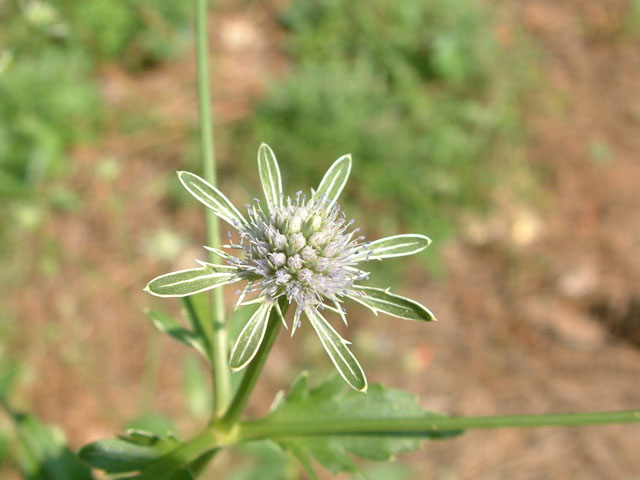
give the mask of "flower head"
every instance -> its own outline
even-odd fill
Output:
[[[244,280],[248,282],[238,298],[238,304],[259,303],[259,307],[242,330],[232,350],[230,363],[233,370],[245,368],[257,353],[272,311],[286,324],[280,304],[290,305],[295,309],[291,331],[293,336],[304,315],[314,329],[339,372],[349,385],[364,392],[367,387],[366,377],[356,359],[347,347],[348,342],[337,333],[321,312],[326,309],[338,313],[346,324],[346,318],[342,303],[345,298],[353,300],[372,310],[376,315],[380,311],[399,318],[426,321],[435,320],[430,311],[418,303],[385,290],[360,284],[370,275],[357,266],[364,262],[416,253],[429,246],[430,240],[425,236],[413,234],[393,236],[367,243],[340,209],[337,199],[347,181],[351,167],[351,155],[340,157],[328,170],[317,189],[308,196],[299,191],[293,198],[284,196],[279,168],[274,154],[266,144],[262,144],[258,153],[258,167],[266,201],[264,208],[258,199],[247,206],[247,216],[242,215],[220,191],[201,178],[189,172],[179,172],[180,181],[190,193],[238,231],[240,240],[225,246],[228,250],[206,247],[227,261],[223,266],[200,261],[201,267],[167,274],[154,278],[145,289],[156,296],[171,297],[185,296]],[[253,300],[243,301],[249,293],[257,295]]]

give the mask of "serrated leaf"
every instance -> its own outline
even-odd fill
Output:
[[[317,480],[317,476],[314,471],[311,463],[311,459],[307,449],[299,445],[296,440],[290,441],[283,441],[274,442],[284,450],[289,452],[296,458],[311,480]]]
[[[191,195],[213,211],[216,215],[231,225],[237,228],[248,224],[243,216],[225,195],[212,185],[202,178],[190,172],[182,171],[177,173],[181,182]]]
[[[232,350],[230,357],[230,367],[234,372],[242,369],[247,366],[256,354],[264,338],[269,318],[270,313],[273,307],[273,302],[263,303],[249,319],[240,333]]]
[[[53,428],[46,425],[34,416],[22,414],[12,413],[12,418],[15,424],[16,432],[16,462],[26,480],[93,480],[90,469],[77,458],[65,444],[64,436]]]
[[[335,203],[347,182],[350,173],[352,162],[351,155],[347,154],[337,159],[325,174],[313,196],[313,200],[317,200],[323,198],[331,205]]]
[[[427,308],[411,299],[394,294],[386,290],[373,287],[357,286],[353,288],[362,291],[363,295],[352,292],[346,296],[370,309],[377,315],[378,311],[392,316],[403,319],[419,321],[436,321],[435,317]]]
[[[308,389],[306,376],[302,376],[295,383],[291,390],[278,405],[276,409],[260,423],[267,424],[310,422],[339,424],[343,421],[358,419],[376,419],[411,418],[422,419],[426,417],[441,415],[424,410],[419,406],[415,395],[401,390],[387,388],[378,384],[371,385],[366,396],[344,387],[340,379],[333,379],[314,389]],[[335,474],[342,471],[352,472],[357,469],[351,455],[371,460],[385,461],[397,454],[417,450],[420,446],[420,438],[414,435],[403,436],[400,434],[388,435],[364,434],[360,435],[340,435],[296,436],[292,429],[291,436],[279,436],[276,441],[282,448],[290,452],[303,463],[305,470],[311,467],[307,457],[313,457],[323,466]],[[451,436],[460,432],[421,433],[422,438],[441,438]]]
[[[178,322],[168,315],[162,312],[149,310],[145,312],[148,317],[155,328],[161,332],[167,334],[176,340],[192,348],[193,348],[207,358],[206,348],[196,334],[183,326]]]
[[[431,241],[428,237],[417,234],[404,234],[384,238],[374,241],[362,247],[360,253],[356,255],[353,261],[372,260],[411,255],[419,252],[428,247]]]
[[[259,148],[257,157],[258,161],[259,174],[269,211],[272,212],[277,208],[281,207],[283,199],[282,182],[279,167],[274,153],[270,147],[266,144],[262,143]]]
[[[232,283],[240,280],[235,273],[223,272],[219,272],[209,267],[196,268],[178,271],[159,276],[150,281],[144,289],[153,295],[161,297],[182,297],[198,293]]]
[[[341,337],[322,315],[316,309],[307,309],[305,312],[312,326],[320,339],[323,346],[342,377],[354,389],[365,393],[367,389],[367,382],[366,377],[362,369],[357,360],[347,347],[347,341]]]

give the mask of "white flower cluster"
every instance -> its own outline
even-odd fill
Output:
[[[368,245],[360,243],[365,237],[356,236],[358,229],[349,230],[354,221],[347,222],[337,203],[330,204],[325,198],[308,199],[300,191],[292,202],[291,198],[282,201],[283,205],[266,214],[258,202],[248,206],[248,226],[240,227],[241,243],[230,247],[243,250],[244,255],[228,261],[238,268],[238,274],[250,282],[248,292],[253,289],[258,290],[271,302],[285,295],[289,302],[297,304],[297,312],[321,306],[329,299],[340,311],[339,296],[347,295],[355,282],[368,278],[368,273],[355,267],[361,252],[366,251]]]

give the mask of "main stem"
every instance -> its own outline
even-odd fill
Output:
[[[173,474],[198,458],[219,448],[243,442],[271,438],[315,436],[364,435],[397,437],[408,436],[427,437],[458,433],[464,430],[476,429],[552,427],[572,427],[605,424],[640,423],[640,410],[622,411],[532,415],[469,417],[453,417],[429,416],[415,418],[354,418],[337,420],[305,421],[268,421],[262,420],[239,423],[230,429],[223,422],[210,425],[204,432],[165,455],[145,469],[135,480],[162,480],[173,478]],[[277,332],[276,324],[272,324],[270,342],[275,339]],[[265,348],[265,359],[269,348]],[[259,360],[257,366],[265,364]],[[238,405],[244,406],[245,402],[241,401]],[[272,319],[279,323],[277,317]]]
[[[204,178],[215,187],[217,183],[215,153],[214,149],[212,104],[210,89],[210,78],[208,44],[208,0],[195,0],[195,13],[198,90],[198,100],[200,120],[200,141]],[[230,375],[228,363],[228,342],[225,321],[225,312],[223,292],[219,287],[211,292],[211,304],[212,338],[209,339],[213,372],[214,400],[213,410],[216,417],[221,417],[226,410],[231,397]],[[207,243],[211,246],[217,247],[220,242],[219,222],[217,216],[208,208],[206,214],[207,236]],[[215,254],[210,253],[210,260],[215,263],[219,260]]]

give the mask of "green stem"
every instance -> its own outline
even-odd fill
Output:
[[[240,437],[244,440],[289,436],[313,436],[371,434],[380,435],[421,435],[428,436],[435,433],[452,432],[470,429],[519,428],[558,426],[569,427],[602,424],[606,424],[640,422],[640,410],[584,413],[474,417],[446,417],[430,416],[421,418],[367,419],[349,419],[328,421],[290,421],[280,422],[259,420],[240,424]]]
[[[235,423],[236,418],[229,418],[229,424],[224,423],[227,416],[231,417],[235,404],[238,414],[242,411],[248,397],[244,392],[250,391],[262,367],[279,329],[279,318],[271,316],[269,330],[261,358],[255,360],[254,374],[245,376],[255,379],[242,384],[247,388],[239,390],[225,418],[219,423],[214,423],[203,432],[165,455],[144,470],[135,480],[164,480],[172,478],[174,474],[188,466],[202,468],[218,449],[245,441],[285,437],[354,435],[399,436],[429,436],[453,434],[470,429],[521,428],[544,427],[572,427],[603,424],[640,423],[640,410],[602,412],[478,417],[451,417],[429,416],[418,418],[371,418],[311,421],[277,421],[261,420],[239,423]]]
[[[229,428],[235,424],[245,407],[265,364],[267,358],[280,330],[281,324],[280,314],[273,308],[270,315],[265,336],[256,355],[249,365],[239,386],[228,410],[221,421],[222,426]],[[288,308],[288,303],[282,301],[280,305],[283,316],[285,315]]]
[[[208,42],[208,0],[195,0],[195,19],[198,89],[198,99],[200,118],[200,128],[201,150],[204,178],[215,187],[217,182],[213,130],[213,119],[210,86]],[[225,309],[222,289],[213,289],[211,296],[213,333],[210,341],[212,352],[212,361],[214,392],[214,414],[219,417],[226,411],[231,396],[230,375],[228,363],[228,342],[225,321]],[[210,209],[206,211],[207,234],[207,243],[211,246],[217,247],[220,242],[219,223],[217,217]],[[216,255],[210,253],[210,259],[214,264],[218,260]]]

